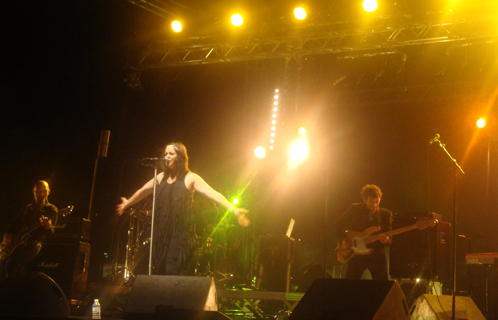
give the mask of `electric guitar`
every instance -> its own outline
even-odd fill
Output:
[[[6,259],[14,252],[16,248],[24,244],[29,237],[31,233],[42,226],[41,222],[29,227],[23,228],[13,236],[13,239],[21,239],[17,242],[8,244],[4,243],[5,242],[0,243],[0,262]],[[51,220],[58,216],[65,216],[71,213],[74,207],[75,206],[68,206],[68,207],[60,210],[56,213],[53,214],[48,217]]]
[[[374,234],[381,229],[377,226],[372,226],[361,232],[352,231],[348,231],[347,234],[348,239],[350,239],[352,246],[350,249],[345,249],[340,241],[336,249],[338,259],[342,264],[347,262],[356,255],[367,255],[372,253],[373,249],[369,248],[368,245],[380,239],[380,234]],[[428,221],[422,220],[424,221],[419,221],[412,225],[383,233],[384,234],[389,237],[415,229],[423,230],[429,226],[433,227],[435,224],[434,220]]]

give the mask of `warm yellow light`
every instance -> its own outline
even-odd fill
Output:
[[[278,93],[279,91],[279,89],[275,89],[275,92]]]
[[[274,103],[274,105],[278,105],[278,101],[274,101],[273,105]]]
[[[273,114],[272,117],[275,118],[278,116],[275,114]]]
[[[273,144],[274,143],[274,139],[271,139],[270,142],[271,143]]]
[[[273,131],[270,135],[271,137],[275,137],[275,133]]]
[[[271,128],[272,132],[273,131],[276,129],[273,125]]]
[[[486,124],[485,119],[482,118],[478,120],[476,124],[477,126],[477,127],[481,128],[485,127]]]
[[[171,25],[172,29],[176,32],[181,32],[182,30],[182,24],[178,21],[176,20],[171,23]]]
[[[303,142],[297,142],[292,145],[292,146],[290,150],[290,155],[293,160],[295,160],[300,161],[305,159],[308,155],[308,146]]]
[[[233,204],[236,205],[239,203],[239,199],[238,198],[234,198],[232,201]]]
[[[276,112],[277,110],[276,106],[274,109],[273,107],[273,111]]]
[[[264,148],[262,147],[257,147],[255,150],[255,156],[260,159],[264,158],[266,154],[266,152]]]
[[[363,7],[366,12],[372,12],[376,10],[378,6],[378,4],[376,0],[364,0],[363,3]]]
[[[241,15],[239,14],[233,14],[231,17],[231,21],[234,26],[241,26],[243,23],[243,19]]]
[[[299,135],[305,135],[306,133],[306,129],[304,127],[300,127],[298,130]]]
[[[276,120],[272,120],[272,124],[276,124]]]
[[[275,148],[272,146],[268,147],[272,150]]]
[[[274,95],[274,99],[278,99],[280,97],[278,95]]]
[[[305,9],[301,7],[298,7],[294,9],[294,14],[297,20],[302,20],[306,18],[306,13]]]

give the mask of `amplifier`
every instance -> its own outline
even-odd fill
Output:
[[[83,243],[57,244],[45,243],[37,257],[25,267],[26,271],[31,271],[42,272],[54,280],[62,290],[68,300],[83,300],[85,296],[85,292],[87,284],[88,272],[90,253],[90,243]]]
[[[291,266],[294,256],[294,239],[286,236],[274,235],[269,235],[267,236],[260,236],[259,251],[259,261],[258,270],[257,287],[268,291],[283,292],[289,292],[290,288]]]
[[[91,221],[89,219],[81,218],[72,218],[65,217],[59,219],[57,224],[54,228],[54,233],[52,236],[48,237],[45,243],[69,243],[90,242]]]

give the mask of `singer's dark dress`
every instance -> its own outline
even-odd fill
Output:
[[[168,183],[165,175],[158,187],[156,198],[156,208],[154,220],[153,249],[152,265],[154,274],[165,275],[181,275],[187,273],[186,269],[191,262],[196,243],[196,237],[193,210],[193,193],[187,189],[185,182],[185,174],[172,183]]]

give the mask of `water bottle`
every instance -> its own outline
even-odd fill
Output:
[[[92,306],[92,319],[101,319],[101,307],[99,301],[99,299],[94,299],[94,304]]]

